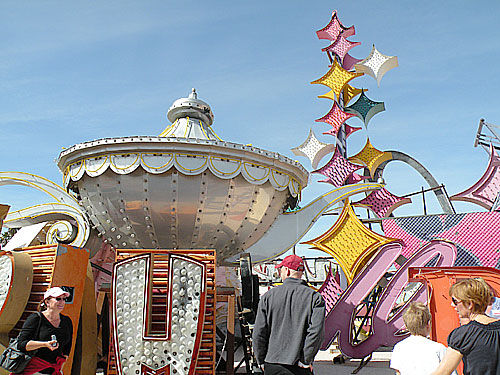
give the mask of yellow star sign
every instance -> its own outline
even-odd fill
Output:
[[[343,95],[343,102],[345,106],[355,97],[364,91],[368,91],[368,89],[362,89],[356,88],[348,84],[346,84],[343,89],[342,91]],[[331,90],[325,94],[318,96],[318,98],[323,98],[328,99],[335,100],[335,96],[334,95],[333,90]]]
[[[310,83],[313,84],[322,84],[330,88],[335,93],[337,100],[340,96],[340,94],[346,84],[351,80],[355,78],[363,75],[363,73],[356,73],[350,72],[342,68],[340,64],[335,60],[334,61],[329,71],[322,77]]]
[[[370,172],[371,176],[373,177],[376,170],[383,162],[387,161],[392,159],[392,154],[389,152],[384,152],[377,149],[372,145],[368,138],[367,141],[363,149],[357,154],[348,158],[349,161],[356,164],[362,164],[366,166]]]
[[[396,239],[385,237],[368,229],[357,217],[350,203],[347,200],[339,218],[331,228],[322,235],[312,240],[302,243],[311,245],[316,249],[322,250],[335,258],[344,272],[349,283],[351,283],[355,276],[357,275],[379,247],[391,242],[398,241]]]

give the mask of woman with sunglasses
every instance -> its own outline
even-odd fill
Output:
[[[21,374],[27,375],[36,374],[51,374],[58,375],[62,374],[61,368],[70,353],[73,333],[73,327],[71,319],[61,313],[65,306],[66,299],[70,294],[59,287],[54,287],[47,290],[44,294],[43,300],[39,303],[38,312],[30,315],[25,322],[19,336],[19,348],[24,351],[34,353],[36,353]]]
[[[462,359],[464,364],[464,375],[493,375],[500,374],[500,320],[487,316],[485,311],[491,299],[490,286],[481,278],[474,279],[464,279],[451,286],[449,293],[454,307],[461,319],[469,322],[452,331],[448,337],[448,346],[445,356],[433,375],[451,374]]]

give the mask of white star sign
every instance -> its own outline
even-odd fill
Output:
[[[323,157],[335,150],[335,144],[330,144],[324,143],[318,140],[315,135],[311,128],[309,134],[305,141],[299,146],[291,149],[294,154],[298,156],[304,156],[308,158],[311,162],[312,168],[316,169],[319,163]]]
[[[374,44],[372,50],[368,57],[354,65],[355,69],[357,73],[364,73],[369,75],[376,79],[378,86],[380,86],[380,82],[383,76],[390,70],[398,66],[398,60],[397,56],[387,56],[380,53],[375,47]]]

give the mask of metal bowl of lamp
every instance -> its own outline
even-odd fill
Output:
[[[219,261],[242,252],[260,239],[283,211],[296,206],[301,190],[307,185],[308,173],[299,163],[277,153],[260,149],[253,146],[222,141],[211,128],[213,116],[209,105],[198,99],[194,90],[188,97],[176,100],[168,112],[168,119],[173,123],[159,136],[106,138],[75,145],[63,151],[58,158],[58,165],[64,176],[65,187],[76,195],[95,229],[104,240],[117,248],[216,249]]]

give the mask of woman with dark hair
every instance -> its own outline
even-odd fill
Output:
[[[38,309],[39,313],[34,313],[29,316],[25,322],[20,333],[18,348],[26,352],[31,352],[36,351],[34,356],[21,374],[25,375],[38,374],[45,374],[62,375],[61,368],[70,353],[73,333],[73,328],[71,319],[61,313],[65,306],[66,299],[70,294],[59,287],[54,287],[47,290],[44,294],[44,298],[40,303]]]
[[[469,322],[453,330],[448,337],[448,347],[443,360],[432,375],[448,375],[457,367],[462,359],[464,364],[464,375],[493,375],[500,374],[500,320],[486,316],[485,311],[491,299],[490,286],[481,278],[462,280],[451,286],[449,293],[454,307],[461,319],[468,319]]]

